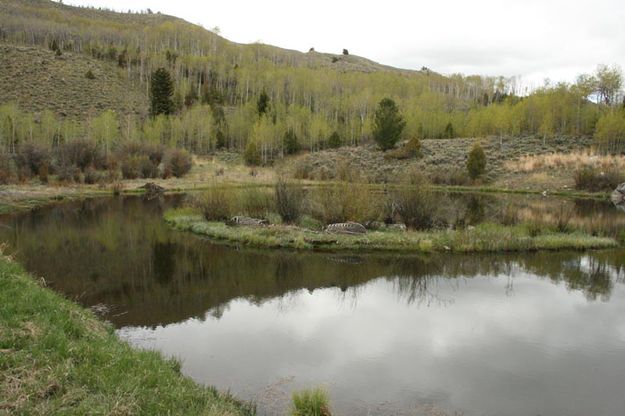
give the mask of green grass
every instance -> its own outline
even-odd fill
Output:
[[[232,244],[256,247],[330,251],[383,251],[428,252],[440,251],[469,252],[525,251],[538,250],[575,249],[579,250],[617,247],[618,243],[613,238],[595,237],[581,232],[561,233],[546,229],[537,232],[526,225],[507,226],[495,224],[484,224],[462,230],[414,231],[371,231],[361,236],[334,235],[297,227],[276,225],[267,227],[231,227],[219,222],[209,222],[190,209],[183,210],[171,210],[165,213],[165,220],[175,229],[192,232],[202,236]]]
[[[178,362],[164,358],[156,352],[138,351],[118,339],[111,328],[100,321],[89,311],[46,288],[30,276],[16,263],[5,257],[0,258],[0,414],[25,415],[247,415],[255,414],[252,407],[214,389],[203,387],[182,376]]]
[[[329,401],[327,392],[322,387],[310,390],[306,390],[299,392],[294,392],[292,396],[292,403],[291,416],[330,416],[331,414],[329,407]]]

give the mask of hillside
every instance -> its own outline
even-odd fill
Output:
[[[89,115],[96,115],[105,110],[112,109],[122,114],[136,114],[142,116],[147,114],[147,93],[131,80],[113,64],[76,53],[66,53],[57,57],[52,50],[36,47],[26,47],[0,44],[0,103],[16,103],[20,108],[35,112],[50,110],[59,115],[75,118],[82,118]],[[86,75],[89,70],[94,75],[94,79],[88,79]]]

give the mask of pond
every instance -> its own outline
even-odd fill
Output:
[[[100,198],[40,208],[27,213],[3,216],[0,220],[0,238],[33,275],[44,276],[49,286],[86,306],[94,307],[117,328],[119,335],[136,347],[156,349],[181,360],[184,375],[257,403],[260,415],[284,414],[292,391],[322,385],[329,391],[333,410],[339,415],[617,415],[625,408],[625,250],[477,255],[348,255],[254,250],[220,245],[169,229],[162,220],[163,210],[181,204],[183,194],[151,199],[139,197]],[[623,225],[625,214],[599,202],[572,201],[577,207],[576,222],[605,220],[607,228]],[[515,204],[531,216],[545,201],[519,197]]]

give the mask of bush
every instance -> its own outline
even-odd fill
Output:
[[[92,71],[93,70],[89,70],[85,73],[85,77],[90,80],[94,80],[96,78]]]
[[[49,166],[51,159],[51,154],[48,148],[38,144],[32,143],[25,143],[19,147],[17,154],[15,158],[16,164],[19,170],[29,177],[39,173],[40,170]]]
[[[170,172],[175,177],[179,178],[187,174],[191,170],[193,163],[192,157],[190,153],[183,149],[179,149],[175,148],[167,151],[164,164],[165,164],[165,169]]]
[[[331,416],[328,396],[325,390],[318,388],[311,390],[307,390],[299,392],[294,392],[292,398],[292,403],[291,416]]]
[[[254,141],[250,141],[246,146],[244,153],[244,160],[247,166],[256,166],[260,165],[261,157],[259,149]]]
[[[12,182],[16,179],[15,170],[14,164],[12,159],[9,155],[4,153],[0,153],[0,184],[8,184]]]
[[[592,192],[611,191],[615,189],[620,183],[625,182],[625,174],[615,169],[606,171],[605,172],[593,167],[585,167],[575,172],[575,188],[578,190],[584,190]]]
[[[327,224],[349,221],[364,223],[375,220],[380,216],[382,199],[379,195],[375,195],[368,184],[346,183],[342,183],[338,185],[320,188],[315,191],[314,197],[312,203],[312,213],[314,217]]]
[[[121,168],[123,178],[127,179],[146,178],[154,178],[159,176],[159,167],[164,155],[164,150],[162,146],[154,144],[141,142],[129,142],[121,145],[117,152],[117,159]]]
[[[393,212],[390,213],[393,217],[396,215],[405,223],[408,228],[415,229],[429,229],[435,224],[434,215],[436,211],[436,206],[434,196],[429,183],[424,179],[419,183],[415,183],[409,186],[394,191],[392,195],[392,202]]]
[[[418,138],[414,137],[404,144],[401,148],[387,152],[385,155],[385,159],[405,159],[416,158],[421,156],[421,144]]]
[[[88,167],[92,167],[96,169],[107,169],[107,161],[103,150],[99,147],[95,141],[89,140],[73,140],[60,145],[56,151],[56,168],[71,166],[78,167],[81,171],[85,171]]]
[[[208,221],[222,221],[230,219],[233,215],[234,205],[235,205],[231,191],[221,188],[212,187],[194,199],[194,205],[200,209],[204,218]]]
[[[275,187],[275,196],[276,210],[284,223],[293,223],[299,219],[303,205],[304,193],[301,187],[287,184],[285,181],[279,180]]]
[[[438,185],[461,186],[465,186],[471,184],[471,180],[464,169],[457,168],[453,168],[449,169],[440,168],[435,170],[429,175],[430,181],[434,184]]]
[[[470,178],[474,180],[484,174],[486,167],[486,156],[482,148],[479,143],[475,143],[469,154],[466,167]]]
[[[266,218],[269,213],[273,210],[275,203],[271,194],[264,189],[260,189],[256,187],[251,188],[247,188],[242,191],[240,199],[240,204],[243,211],[246,215],[257,218]]]

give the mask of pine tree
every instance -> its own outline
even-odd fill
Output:
[[[168,115],[173,113],[174,105],[172,97],[173,97],[173,82],[169,73],[165,68],[160,68],[152,73],[151,82],[151,115],[156,116],[162,114]]]
[[[293,130],[289,129],[284,136],[284,150],[286,154],[295,154],[299,149],[299,145],[297,136]]]
[[[339,148],[342,144],[341,138],[338,132],[334,131],[330,136],[328,139],[328,147],[334,149]]]
[[[259,117],[263,115],[268,111],[269,107],[269,101],[270,101],[269,97],[265,91],[263,90],[260,95],[257,102],[257,109]]]
[[[381,150],[385,151],[394,147],[399,140],[406,123],[400,113],[397,106],[393,100],[389,98],[383,98],[380,102],[374,116],[374,124],[373,135],[376,142]]]
[[[485,153],[480,144],[476,142],[470,152],[468,157],[467,164],[467,170],[470,177],[475,180],[482,175],[485,171],[487,162]]]

